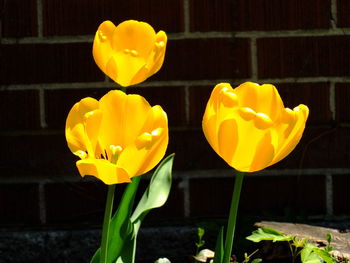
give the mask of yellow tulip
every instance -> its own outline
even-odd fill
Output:
[[[301,104],[293,109],[285,108],[282,100],[275,86],[268,84],[260,85],[250,82],[245,82],[234,89],[227,83],[220,83],[215,87],[207,104],[202,123],[204,133],[206,138],[211,146],[219,156],[225,160],[229,165],[237,170],[244,172],[252,172],[260,170],[272,165],[284,158],[296,147],[302,136],[308,116],[309,110],[307,106]]]
[[[69,149],[81,159],[76,164],[81,176],[90,175],[94,176],[98,178],[108,185],[127,182],[130,182],[132,177],[141,175],[152,169],[164,157],[168,142],[168,126],[167,115],[159,105],[151,107],[147,101],[141,96],[137,95],[127,95],[121,91],[113,90],[102,97],[99,101],[89,97],[83,99],[72,107],[67,117],[65,133]]]
[[[156,34],[153,28],[148,23],[131,20],[122,22],[117,27],[110,21],[103,22],[99,27],[96,33],[93,44],[93,56],[96,63],[103,72],[117,83],[122,86],[126,87],[132,85],[138,84],[157,72],[161,67],[163,63],[166,49],[167,37],[165,31],[160,31]]]

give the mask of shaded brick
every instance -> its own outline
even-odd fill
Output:
[[[334,213],[337,215],[345,214],[349,214],[350,213],[350,209],[349,205],[350,201],[350,196],[348,193],[349,188],[350,184],[350,175],[337,175],[333,176],[333,199]]]
[[[249,40],[241,38],[237,39],[190,39],[169,41],[164,64],[162,68],[152,79],[163,80],[188,80],[238,78],[246,78],[250,76],[250,49]]]
[[[37,13],[36,0],[14,0],[8,1],[4,0],[0,2],[1,24],[1,37],[14,37],[18,38],[21,37],[29,37],[37,35]]]
[[[350,61],[347,59],[350,55],[350,51],[348,47],[350,44],[350,36],[333,36],[331,37],[309,37],[265,38],[257,40],[258,52],[258,74],[260,78],[289,77],[303,77],[348,76],[350,73]]]
[[[79,223],[80,226],[87,224],[102,224],[107,190],[107,186],[100,182],[101,181],[95,182],[65,183],[51,183],[45,185],[46,218],[48,224],[74,224]]]
[[[336,106],[335,104],[336,112],[336,120],[340,122],[350,122],[350,112],[349,108],[350,94],[350,83],[337,83],[335,87],[335,100]]]
[[[350,128],[345,128],[336,127],[332,128],[307,128],[305,132],[304,139],[300,146],[301,153],[293,153],[300,156],[299,168],[349,168],[350,166],[349,159],[350,161]]]
[[[189,120],[191,125],[199,126],[200,128],[202,125],[202,121],[206,106],[211,94],[212,90],[214,89],[215,85],[211,86],[202,86],[204,87],[196,86],[190,87],[189,91],[190,109],[190,113]]]
[[[325,184],[324,177],[320,176],[306,176],[302,177],[290,176],[266,176],[252,177],[246,176],[243,183],[239,209],[239,213],[247,214],[260,215],[274,214],[275,215],[285,215],[291,213],[298,215],[325,214]],[[205,179],[190,179],[191,212],[191,216],[203,216],[207,217],[226,216],[228,215],[232,194],[234,182],[234,178],[216,178],[214,173],[213,178]],[[313,189],[312,193],[309,189]],[[317,191],[317,195],[313,194]]]
[[[337,26],[340,27],[350,27],[350,19],[349,14],[350,6],[350,2],[346,0],[337,0],[336,4],[337,8]]]
[[[92,47],[90,43],[72,43],[68,44],[26,44],[2,45],[2,53],[0,57],[0,63],[7,66],[0,68],[0,76],[2,84],[42,83],[59,82],[72,82],[99,81],[104,79],[104,76],[95,64],[91,53]]]
[[[40,223],[39,216],[39,200],[38,185],[34,184],[17,184],[0,184],[0,209],[1,213],[0,222],[1,225],[10,225],[18,227],[21,226],[37,225]]]
[[[325,190],[325,176],[309,175],[303,176],[271,176],[247,177],[244,183],[241,198],[240,208],[242,212],[252,214],[260,213],[263,215],[269,213],[280,215],[286,215],[291,212],[297,215],[304,215],[324,214],[326,213]]]
[[[95,33],[100,23],[106,20],[110,20],[116,25],[125,20],[131,19],[148,22],[153,26],[156,31],[163,30],[167,32],[176,32],[183,31],[183,1],[179,0],[172,0],[166,1],[158,0],[154,1],[148,0],[139,0],[121,1],[105,0],[101,1],[97,0],[90,1],[78,0],[74,1],[64,0],[44,0],[43,4],[44,8],[44,12],[43,16],[44,22],[44,35],[82,35],[87,34],[91,35]]]
[[[330,0],[309,0],[311,1],[295,0],[284,1],[276,0],[242,0],[234,1],[226,0],[222,1],[198,0],[190,0],[191,22],[191,31],[210,31],[255,30],[289,30],[304,29],[329,28],[330,24],[330,14],[331,4]]]
[[[146,99],[150,104],[152,106],[156,105],[160,105],[166,112],[168,116],[169,126],[172,127],[177,126],[181,126],[186,124],[185,99],[185,94],[184,87],[142,87],[140,88],[130,88],[127,92],[131,94],[138,94],[146,98]]]
[[[300,104],[304,104],[308,106],[310,111],[309,116],[307,123],[308,125],[325,123],[329,123],[332,119],[332,115],[330,110],[329,101],[329,83],[285,83],[281,84],[275,84],[283,100],[285,107],[288,107],[292,109]]]
[[[78,175],[75,164],[78,158],[71,153],[68,149],[63,130],[61,134],[35,135],[1,135],[0,139],[2,150],[0,153],[0,177],[8,177],[25,178],[29,176],[50,176],[50,178],[59,178],[63,175],[70,174]]]
[[[191,130],[170,130],[169,139],[170,137],[167,153],[175,153],[174,170],[181,170],[204,169],[216,169],[225,168],[229,167],[224,160],[221,159],[212,149],[209,144],[206,140],[202,131],[198,129],[193,129]]]
[[[0,127],[2,130],[19,129],[36,129],[40,128],[40,121],[39,102],[38,91],[34,90],[23,90],[19,91],[9,90],[0,91],[0,110],[1,114],[0,119]]]

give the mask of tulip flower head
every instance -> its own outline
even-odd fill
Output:
[[[93,56],[96,63],[101,70],[118,84],[125,87],[142,82],[155,73],[160,69],[163,63],[166,49],[167,37],[164,31],[160,31],[156,34],[152,26],[146,23],[133,20],[129,20],[123,22],[116,26],[110,21],[103,22],[99,27],[96,33],[93,44]]]
[[[69,149],[81,159],[76,164],[81,176],[90,175],[97,177],[106,184],[115,184],[119,183],[130,182],[132,177],[141,175],[154,168],[163,157],[167,148],[168,140],[168,126],[167,115],[159,105],[151,107],[147,101],[141,96],[137,95],[127,95],[121,91],[117,90],[113,90],[104,95],[99,101],[89,97],[83,99],[72,107],[67,117],[65,133]]]
[[[226,161],[229,165],[237,170],[244,172],[252,172],[261,170],[276,163],[288,155],[296,146],[301,139],[309,112],[308,107],[302,104],[293,109],[285,108],[282,100],[275,86],[268,84],[260,85],[250,82],[246,82],[234,89],[227,83],[220,83],[215,87],[207,104],[202,123],[204,133],[207,140],[216,153]]]

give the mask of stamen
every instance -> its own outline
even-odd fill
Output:
[[[112,145],[110,145],[110,149],[112,153],[112,157],[111,162],[114,164],[116,164],[118,160],[120,154],[123,150],[124,149],[120,146]]]

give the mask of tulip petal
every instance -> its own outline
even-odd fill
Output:
[[[83,99],[79,102],[74,105],[67,116],[65,132],[68,145],[69,148],[73,153],[79,150],[83,151],[87,150],[87,144],[86,139],[85,128],[82,123],[84,123],[85,115],[87,113],[96,110],[99,106],[98,101],[92,98],[88,97]]]
[[[274,158],[273,163],[275,163],[281,160],[287,156],[296,146],[299,142],[302,136],[303,132],[305,128],[305,124],[308,117],[309,111],[308,107],[302,104],[297,107],[294,110],[296,121],[291,124],[292,128],[289,133],[285,134],[284,133],[284,138],[283,145],[280,146]]]
[[[283,101],[274,85],[268,84],[259,85],[255,83],[249,82],[245,82],[233,90],[237,95],[239,97],[239,101],[240,107],[247,107],[252,109],[256,112],[265,114],[270,117],[273,121],[277,121],[281,113],[284,109]]]
[[[261,170],[269,166],[270,166],[275,154],[275,150],[274,146],[271,142],[272,140],[271,131],[268,131],[263,137],[257,145],[255,151],[255,155],[251,164],[249,168],[248,172],[252,172]]]
[[[133,144],[137,136],[138,136],[151,107],[143,97],[138,95],[127,95],[117,89],[109,92],[100,99],[100,107],[103,113],[103,117],[101,122],[100,135],[101,143],[107,147],[110,145],[118,145],[124,148],[128,145]]]
[[[108,185],[122,183],[131,182],[130,178],[125,170],[116,166],[108,161],[103,159],[95,160],[97,159],[85,159],[77,161],[77,167],[81,176],[83,177],[87,175],[93,176],[99,179]]]
[[[129,20],[121,23],[115,28],[113,35],[113,40],[112,45],[114,50],[123,52],[126,48],[131,52],[136,51],[135,55],[140,57],[145,58],[149,55],[153,48],[155,42],[156,36],[154,29],[150,25],[146,23],[133,20]]]
[[[141,130],[141,134],[135,139],[135,144],[127,147],[121,155],[117,164],[127,170],[130,175],[140,175],[145,173],[152,169],[164,156],[168,142],[168,126],[167,115],[159,105],[152,107],[148,114],[147,118]]]
[[[114,52],[112,45],[113,37],[113,33],[115,29],[115,25],[110,21],[104,21],[99,27],[95,35],[95,37],[93,43],[93,56],[95,61],[98,66],[104,73],[108,75],[106,69],[108,63],[111,57]]]
[[[231,164],[238,144],[239,138],[237,123],[235,119],[231,118],[226,120],[221,123],[218,133],[218,139],[219,147],[218,154],[229,164]]]

